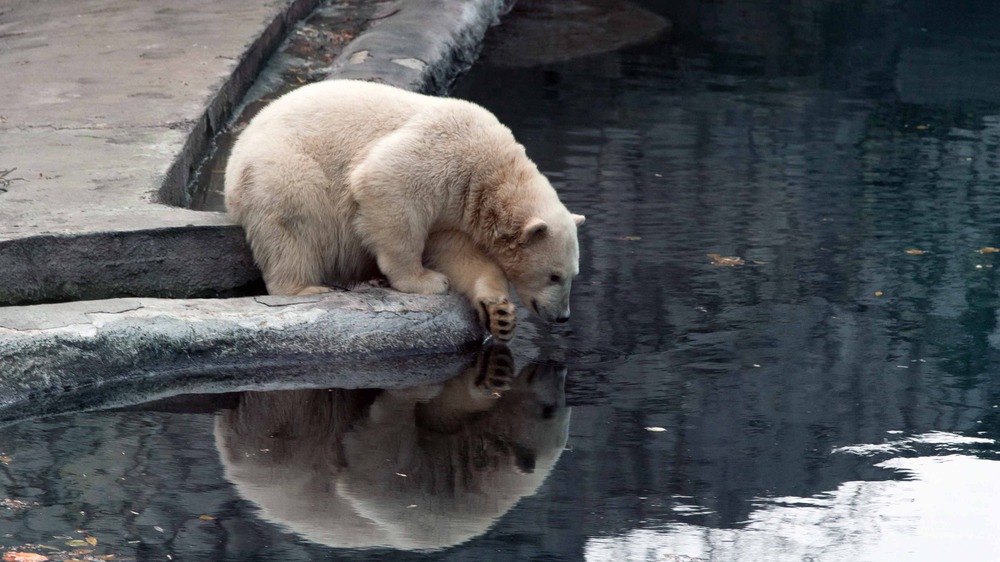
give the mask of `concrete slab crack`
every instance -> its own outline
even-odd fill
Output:
[[[87,312],[86,314],[88,317],[93,314],[122,314],[139,310],[146,308],[142,305],[138,305],[131,308],[122,309],[106,310],[95,310]]]
[[[307,299],[300,297],[291,297],[267,296],[265,297],[253,297],[254,302],[270,308],[275,308],[320,302],[323,297],[318,297]]]

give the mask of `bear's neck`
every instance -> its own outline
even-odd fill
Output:
[[[539,208],[538,197],[545,194],[534,193],[529,187],[537,177],[538,171],[522,153],[521,157],[508,160],[508,166],[486,167],[479,168],[473,175],[467,196],[463,220],[466,231],[481,249],[494,257],[499,253],[516,244],[520,234],[520,228],[532,215],[532,211]]]

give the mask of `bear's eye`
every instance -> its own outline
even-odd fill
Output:
[[[562,281],[562,277],[558,274],[554,274],[550,275],[550,281],[553,283],[559,283]]]

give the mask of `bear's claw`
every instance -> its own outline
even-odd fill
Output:
[[[505,297],[488,297],[479,299],[479,303],[481,310],[481,317],[484,327],[488,329],[495,340],[502,343],[509,342],[513,337],[516,324],[516,306]]]

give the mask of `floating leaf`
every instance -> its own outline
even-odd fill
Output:
[[[207,521],[215,520],[217,518],[216,517],[208,515],[201,515],[200,514],[199,519]]]
[[[3,555],[3,562],[40,562],[50,560],[47,556],[35,553],[8,551]]]
[[[4,455],[0,455],[0,463],[4,464],[8,464],[13,461],[12,457]]]
[[[2,508],[13,511],[23,510],[36,505],[20,500],[7,498],[0,500],[0,508]]]
[[[711,253],[705,255],[713,260],[712,265],[717,266],[729,266],[727,267],[742,265],[745,263],[743,259],[737,256],[723,256],[719,254]]]
[[[85,547],[89,545],[88,541],[83,540],[75,539],[66,542],[65,544],[68,546],[77,548],[80,547]]]
[[[1000,249],[993,247],[983,247],[978,250],[979,253],[984,254],[995,253],[1000,252]]]
[[[923,255],[927,253],[926,251],[918,249],[912,248],[905,250],[905,253],[911,255]]]
[[[644,428],[644,429],[651,432],[663,432],[667,430],[663,427],[657,426],[648,426]]]
[[[874,295],[877,297],[879,297],[883,296],[883,292],[881,291],[875,291]]]
[[[90,545],[92,546],[96,546],[98,544],[98,540],[95,538],[91,536],[87,536],[84,540]]]

